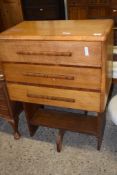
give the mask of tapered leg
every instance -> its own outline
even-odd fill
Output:
[[[102,139],[100,136],[97,141],[97,150],[100,150],[101,149]]]
[[[63,137],[65,132],[65,131],[66,130],[60,129],[58,133],[57,140],[56,139],[57,152],[61,152],[62,146]]]
[[[106,120],[106,112],[102,112],[104,113],[98,113],[97,120],[97,127],[98,125],[97,130],[97,150],[100,150],[101,146],[104,133],[105,126]]]
[[[33,136],[38,128],[38,126],[31,125],[30,120],[33,116],[38,108],[41,107],[39,108],[44,108],[44,106],[43,105],[33,104],[27,103],[23,103],[23,105],[25,113],[28,126],[29,130],[30,136]]]
[[[13,129],[14,133],[14,139],[20,139],[21,136],[18,130],[18,123],[13,122],[9,122],[11,125]]]

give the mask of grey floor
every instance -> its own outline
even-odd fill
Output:
[[[69,132],[65,133],[63,144],[63,148],[61,153],[56,153],[55,141],[57,133],[57,129],[49,129],[44,127],[40,127],[33,138],[30,138],[29,135],[24,113],[21,113],[20,118],[19,129],[22,135],[21,139],[16,141],[12,135],[12,128],[4,121],[0,118],[0,175],[117,175],[117,127],[111,121],[107,112],[107,121],[103,140],[101,150],[99,151],[96,150],[96,141],[95,137],[77,133]],[[115,86],[113,94],[117,94],[117,88]]]

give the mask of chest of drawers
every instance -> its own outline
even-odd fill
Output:
[[[24,22],[4,32],[0,36],[0,58],[2,62],[10,99],[14,101],[19,101],[30,104],[38,104],[82,110],[89,111],[93,111],[99,114],[104,113],[111,84],[112,76],[112,35],[113,20],[86,20],[70,21],[56,21]],[[96,119],[88,119],[88,126],[90,125],[86,132],[93,134],[100,137],[98,130],[98,120],[103,117],[96,116]],[[31,121],[28,116],[29,123],[35,124],[31,117]],[[56,123],[53,127],[61,128],[61,123],[58,127]],[[65,128],[62,125],[62,129],[69,129],[69,127]],[[42,121],[42,125],[50,126],[48,124],[44,124]],[[83,122],[84,128],[85,128],[87,124]],[[96,126],[92,130],[92,125]],[[81,129],[83,133],[86,130]],[[91,120],[95,120],[94,124]],[[102,127],[102,123],[101,125],[99,131]],[[49,120],[48,116],[45,117]],[[67,121],[67,117],[64,122]],[[36,122],[40,124],[40,121]]]

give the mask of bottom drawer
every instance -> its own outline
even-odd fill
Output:
[[[10,97],[11,100],[21,101],[33,103],[48,105],[62,107],[77,109],[79,109],[91,111],[100,112],[100,93],[96,92],[81,91],[77,90],[60,89],[56,88],[52,88],[36,86],[32,86],[17,84],[7,83],[9,84],[7,84]]]

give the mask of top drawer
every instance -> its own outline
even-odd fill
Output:
[[[1,58],[3,61],[18,62],[23,62],[45,64],[65,65],[85,66],[101,67],[101,44],[100,42],[96,42],[66,41],[2,41],[1,44],[0,48]]]

